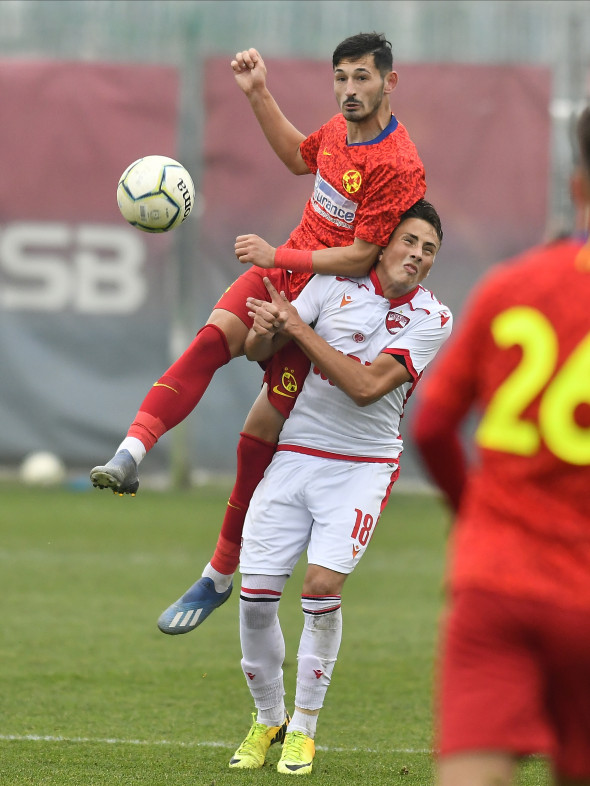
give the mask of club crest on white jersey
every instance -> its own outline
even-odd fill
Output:
[[[390,334],[394,335],[402,329],[407,326],[410,320],[409,317],[394,311],[389,311],[386,316],[385,320],[386,328]]]

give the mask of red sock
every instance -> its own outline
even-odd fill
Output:
[[[226,337],[222,330],[214,325],[210,324],[203,327],[189,346],[181,356],[152,387],[142,403],[133,423],[132,423],[126,435],[138,438],[149,451],[163,434],[186,418],[199,402],[217,369],[229,362],[231,356]]]
[[[247,509],[254,490],[260,481],[276,450],[276,445],[249,434],[242,432],[237,448],[237,468],[236,481],[230,496],[218,541],[211,562],[213,568],[226,575],[233,574],[238,567],[243,526]]]

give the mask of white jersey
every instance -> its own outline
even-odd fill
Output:
[[[316,332],[334,348],[366,365],[370,365],[381,352],[395,355],[407,368],[413,378],[366,407],[360,407],[347,395],[326,378],[313,363],[292,411],[281,431],[278,450],[290,450],[333,458],[388,462],[396,460],[404,446],[398,429],[405,404],[427,366],[452,331],[452,314],[431,292],[420,286],[402,298],[391,300],[384,297],[374,268],[367,277],[349,278],[321,275],[314,276],[293,303],[303,321],[313,326]]]

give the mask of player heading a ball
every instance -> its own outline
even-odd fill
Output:
[[[179,226],[191,213],[195,200],[195,189],[193,181],[187,170],[177,161],[166,156],[150,155],[139,159],[128,166],[119,179],[117,190],[117,203],[123,217],[132,225],[143,231],[155,233],[166,232]]]

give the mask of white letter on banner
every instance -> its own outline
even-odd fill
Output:
[[[6,227],[0,235],[0,264],[3,270],[13,277],[13,283],[7,283],[0,293],[0,304],[7,309],[14,310],[59,311],[66,307],[70,299],[72,279],[63,260],[72,234],[66,225],[54,223],[16,223]]]
[[[77,240],[74,258],[78,278],[74,306],[75,311],[92,314],[119,313],[130,313],[138,310],[145,300],[147,292],[147,283],[142,269],[145,259],[145,248],[141,237],[128,229],[110,226],[82,225],[77,232]]]

